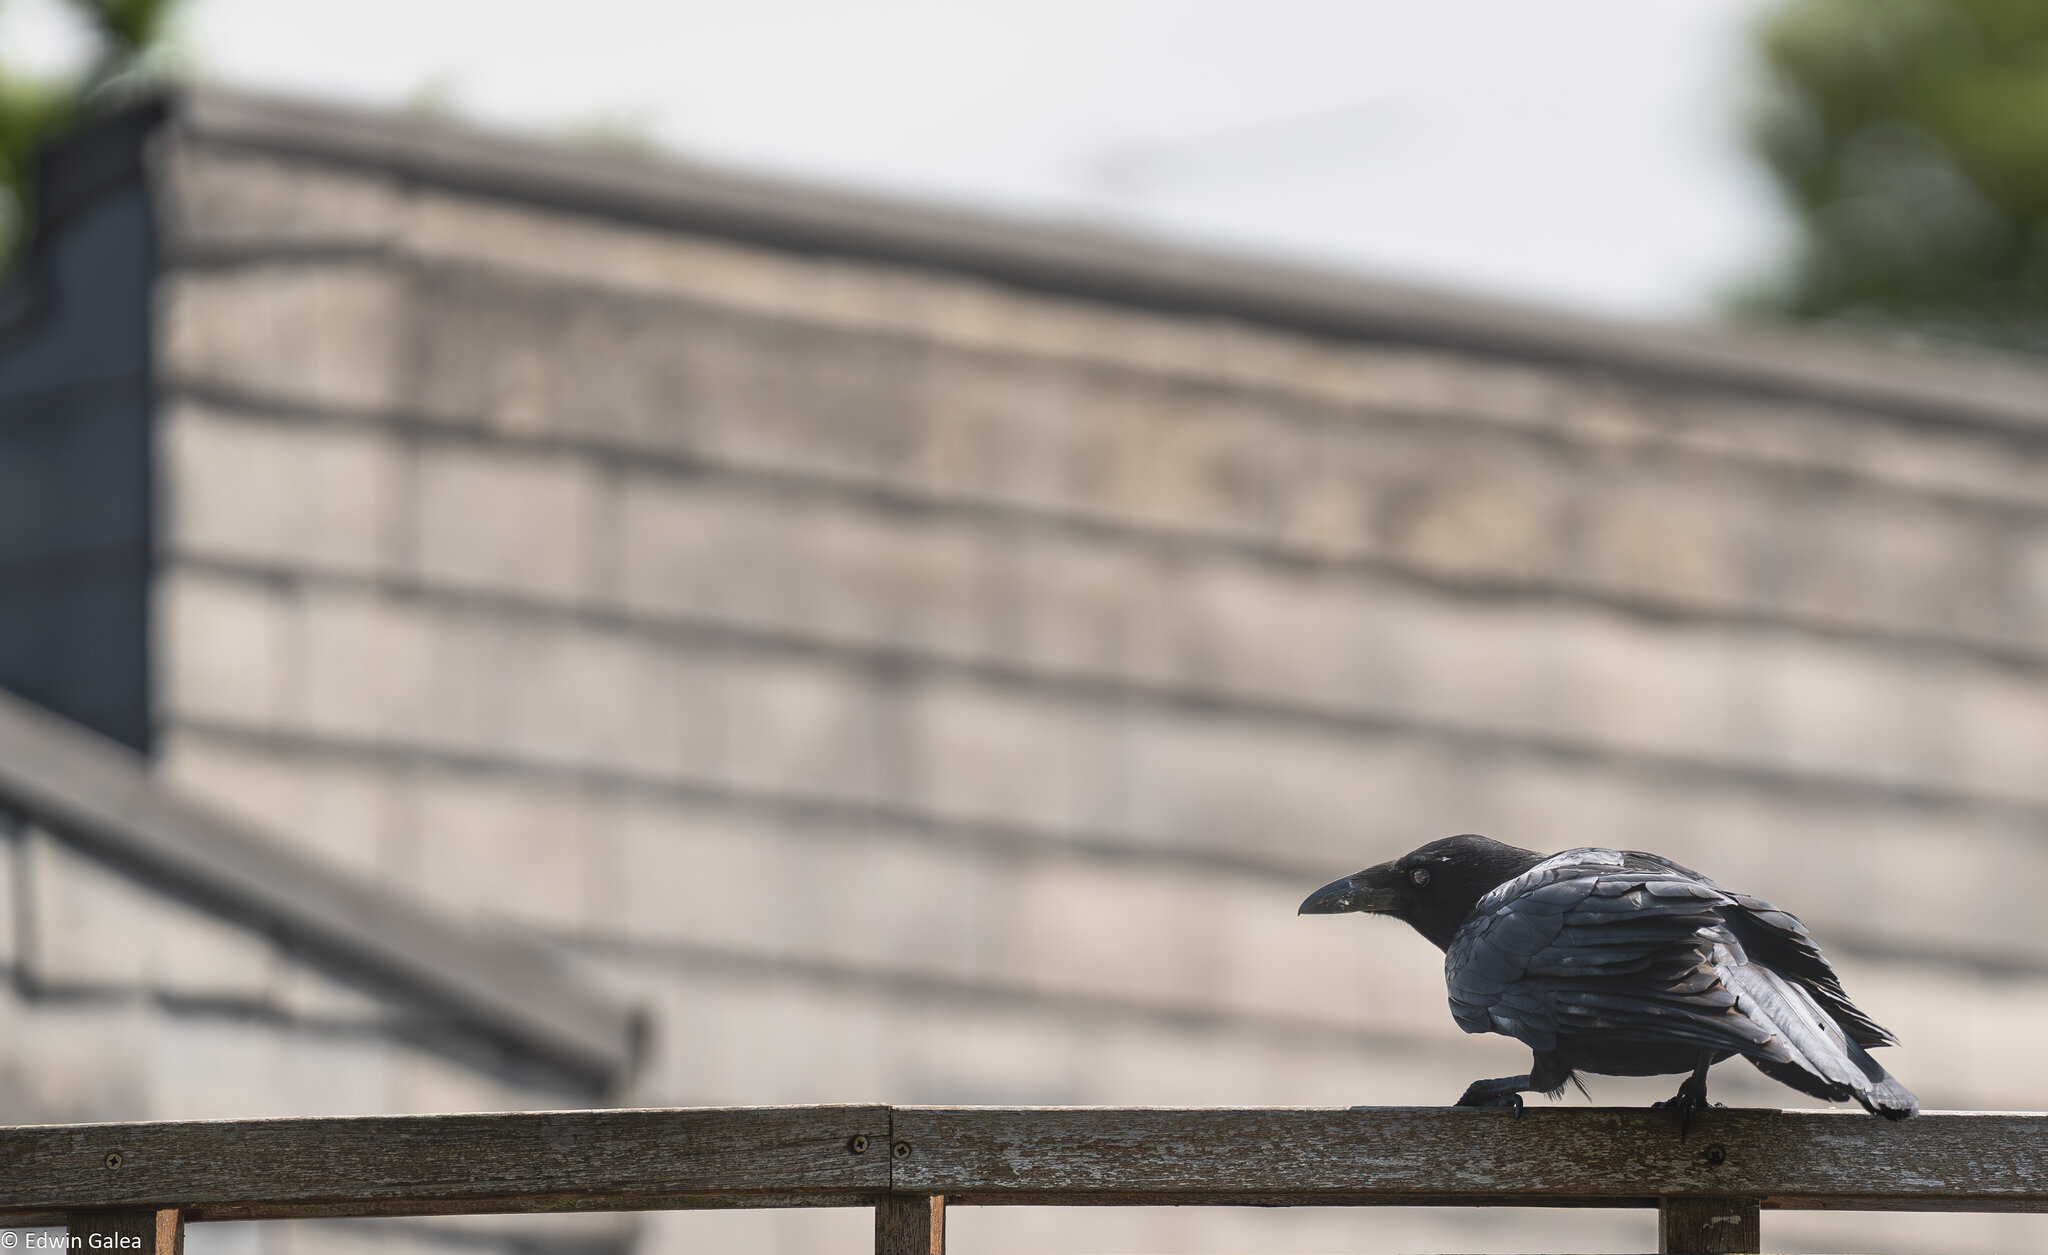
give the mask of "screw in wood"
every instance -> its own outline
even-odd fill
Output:
[[[865,1135],[855,1135],[850,1140],[848,1144],[849,1151],[856,1154],[863,1153],[869,1148],[869,1138]]]
[[[911,1145],[904,1141],[897,1141],[893,1147],[893,1153],[896,1158],[901,1159],[908,1158],[912,1151]]]
[[[123,1156],[117,1151],[115,1152],[109,1152],[105,1157],[104,1162],[106,1167],[110,1169],[117,1169],[121,1167],[123,1162]]]
[[[1726,1161],[1727,1155],[1725,1148],[1719,1144],[1712,1144],[1706,1149],[1705,1156],[1707,1162],[1711,1165],[1720,1165]]]

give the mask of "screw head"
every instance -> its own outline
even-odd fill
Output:
[[[848,1147],[849,1151],[856,1154],[863,1153],[869,1149],[869,1138],[865,1135],[855,1135],[849,1140]]]
[[[109,1169],[117,1169],[121,1167],[123,1162],[123,1157],[119,1151],[114,1152],[109,1152],[104,1159],[105,1166]]]
[[[899,1141],[893,1144],[892,1152],[896,1158],[901,1159],[908,1158],[912,1152],[912,1146],[906,1141]]]
[[[1724,1147],[1720,1144],[1713,1144],[1707,1147],[1705,1154],[1706,1161],[1711,1165],[1720,1165],[1726,1161],[1727,1153]]]

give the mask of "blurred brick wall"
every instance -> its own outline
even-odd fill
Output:
[[[512,916],[599,961],[657,1009],[657,1042],[632,1102],[1439,1103],[1525,1057],[1505,1039],[1462,1038],[1445,1014],[1437,954],[1401,928],[1293,916],[1309,888],[1443,834],[1474,830],[1546,851],[1590,843],[1654,849],[1800,912],[1838,959],[1852,994],[1909,1043],[1887,1062],[1934,1107],[2048,1107],[2031,1035],[2048,1021],[2048,945],[2034,897],[1992,890],[2048,884],[2048,429],[1997,431],[1599,370],[1328,339],[1008,289],[951,273],[767,249],[455,191],[409,174],[250,151],[187,133],[161,154],[168,265],[160,284],[158,723],[165,771],[347,866],[418,887],[454,909]],[[1625,1214],[1188,1216],[1021,1213],[955,1221],[961,1249],[1638,1243],[1648,1219]],[[657,1219],[656,1247],[858,1241],[864,1216]],[[1767,1233],[1856,1241],[1897,1237],[1899,1220],[1773,1216]],[[1735,1063],[1714,1076],[1728,1101],[1810,1105]],[[2013,1221],[1941,1218],[1955,1250],[2011,1244]],[[1595,1083],[1601,1102],[1664,1097],[1663,1081]]]

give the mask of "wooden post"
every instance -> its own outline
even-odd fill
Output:
[[[1756,1198],[1669,1197],[1658,1200],[1659,1251],[1681,1255],[1726,1255],[1760,1251],[1760,1203]]]
[[[72,1246],[86,1255],[183,1255],[184,1223],[182,1211],[174,1209],[122,1209],[72,1212],[66,1216],[66,1228],[73,1241]]]
[[[885,1195],[878,1199],[876,1207],[875,1255],[944,1255],[945,1197],[936,1195]]]

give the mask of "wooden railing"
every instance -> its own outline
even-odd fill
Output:
[[[1932,1113],[1895,1125],[1857,1113],[1716,1109],[1699,1114],[1682,1140],[1674,1113],[1639,1109],[1532,1108],[1525,1114],[1436,1108],[1246,1109],[887,1107],[879,1106],[690,1109],[43,1126],[0,1129],[0,1225],[67,1225],[85,1248],[117,1255],[179,1255],[185,1221],[690,1208],[874,1207],[879,1255],[941,1253],[948,1205],[1375,1205],[1656,1207],[1664,1251],[1757,1251],[1760,1209],[1819,1208],[1943,1211],[2048,1211],[2048,1114]]]

